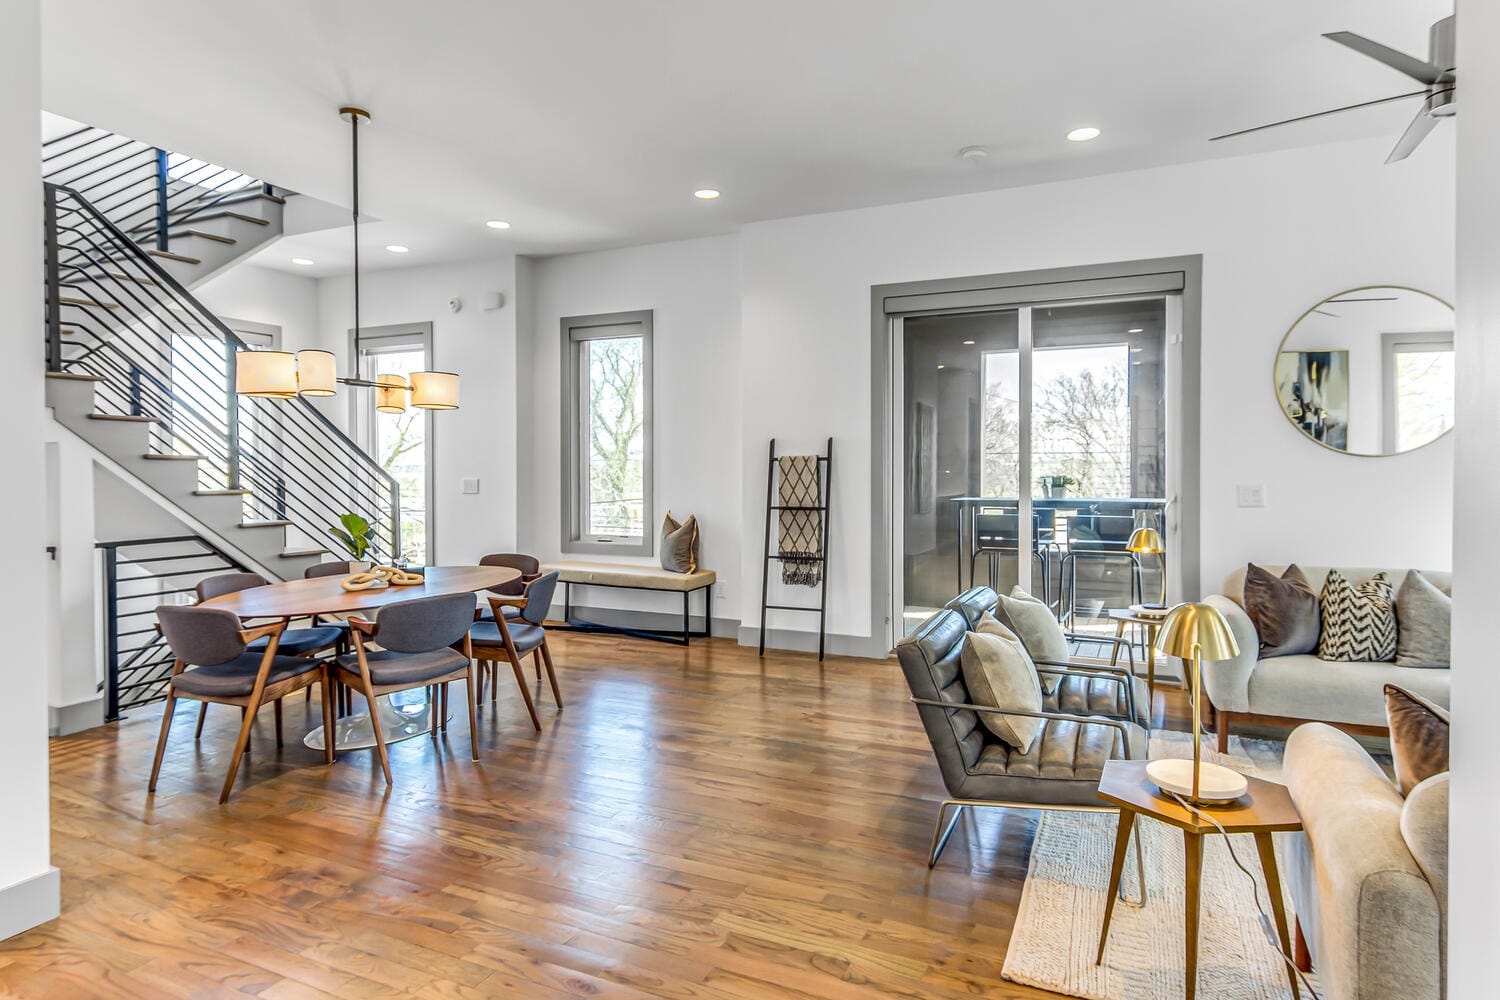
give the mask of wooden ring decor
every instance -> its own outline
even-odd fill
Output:
[[[391,585],[400,587],[420,585],[426,582],[422,575],[408,572],[396,567],[375,567],[371,572]]]
[[[391,584],[376,571],[358,573],[347,576],[341,580],[341,588],[347,592],[355,592],[386,588]]]

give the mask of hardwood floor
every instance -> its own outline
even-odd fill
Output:
[[[1027,864],[1036,814],[989,809],[965,819],[935,871],[923,863],[943,785],[896,663],[779,653],[762,659],[724,639],[696,643],[688,650],[628,639],[558,634],[551,637],[567,709],[561,713],[538,691],[543,731],[534,732],[512,684],[480,710],[481,762],[472,763],[462,710],[437,748],[423,736],[390,747],[396,786],[387,793],[373,751],[351,752],[330,768],[299,737],[319,722],[317,702],[287,701],[287,746],[277,751],[267,708],[229,804],[216,804],[240,713],[212,709],[201,743],[194,744],[192,709],[179,709],[156,796],[145,793],[161,706],[52,744],[53,861],[62,871],[62,918],[0,944],[0,994],[25,997],[450,997],[1051,997],[1001,980],[1000,971]],[[1184,699],[1174,690],[1156,696],[1180,722]]]

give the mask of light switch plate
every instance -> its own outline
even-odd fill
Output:
[[[1257,484],[1241,484],[1236,486],[1237,492],[1237,503],[1240,508],[1262,508],[1266,506],[1265,489],[1263,485]]]
[[[461,492],[464,494],[478,494],[480,491],[480,480],[476,477],[465,477],[461,479]]]

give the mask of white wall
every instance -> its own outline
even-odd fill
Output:
[[[461,410],[434,414],[434,551],[428,558],[436,564],[473,564],[484,553],[513,550],[516,544],[517,434],[533,432],[529,427],[518,427],[517,402],[515,259],[509,256],[486,261],[378,271],[361,276],[361,322],[363,327],[425,322],[433,323],[433,366],[461,374]],[[337,354],[341,373],[350,370],[348,332],[353,326],[352,277],[318,280],[319,339],[316,344]],[[344,388],[326,412],[342,427],[349,426],[350,400],[372,390]],[[480,307],[484,293],[503,292],[507,302],[500,310],[486,311]],[[460,479],[479,477],[480,494],[461,494]],[[464,301],[461,312],[451,313],[447,302],[456,296]]]
[[[857,636],[871,633],[870,287],[876,284],[1203,253],[1203,354],[1202,569],[1205,588],[1243,561],[1448,566],[1452,443],[1447,439],[1405,456],[1375,460],[1334,455],[1306,440],[1280,416],[1272,389],[1272,369],[1279,340],[1304,309],[1340,289],[1385,282],[1414,286],[1452,300],[1453,154],[1451,130],[1439,130],[1417,155],[1399,166],[1384,167],[1387,140],[1342,144],[908,204],[749,225],[742,232],[742,536],[741,613],[749,621],[757,614],[764,443],[771,436],[812,451],[831,433],[836,447],[829,631]],[[1242,510],[1235,507],[1235,484],[1264,484],[1268,507]]]
[[[193,295],[217,316],[273,325],[282,328],[282,349],[295,350],[312,344],[321,339],[318,310],[318,280],[241,262],[234,265],[193,290]]]
[[[701,564],[718,572],[719,584],[714,589],[714,613],[739,618],[742,538],[750,522],[763,515],[763,499],[751,516],[741,510],[741,461],[736,446],[741,436],[739,238],[728,236],[548,258],[532,263],[529,335],[529,463],[523,476],[528,500],[520,537],[522,548],[546,560],[562,558],[560,319],[569,316],[648,309],[653,311],[653,450],[654,514],[659,519],[668,508],[679,518],[695,514],[700,522]],[[586,596],[588,606],[651,609],[681,613],[675,598],[595,591]],[[657,565],[659,553],[649,557],[617,560]],[[660,523],[646,526],[655,539]]]
[[[1500,4],[1463,0],[1459,5],[1460,24],[1458,60],[1465,68],[1458,144],[1457,311],[1458,410],[1456,420],[1455,510],[1452,726],[1448,996],[1458,1000],[1495,995],[1495,957],[1500,946],[1500,856],[1495,833],[1500,829],[1500,772],[1494,764],[1494,706],[1500,703],[1500,674],[1495,665],[1493,616],[1500,599],[1500,536],[1494,528],[1494,512],[1500,505],[1500,257],[1500,129],[1500,65],[1492,56],[1500,47]]]
[[[7,723],[0,730],[0,801],[5,802],[6,818],[0,825],[0,939],[57,916],[59,904],[57,871],[50,864],[46,662],[48,610],[45,589],[35,581],[47,579],[49,569],[39,529],[46,522],[41,484],[45,482],[43,357],[36,331],[42,330],[41,259],[36,236],[41,230],[39,139],[40,84],[39,5],[37,0],[16,0],[6,6],[6,30],[0,34],[0,63],[6,67],[6,84],[0,96],[0,217],[7,221],[0,233],[0,310],[9,331],[0,341],[0,359],[7,376],[11,415],[0,441],[0,466],[15,487],[4,492],[4,522],[17,528],[0,605],[0,624],[7,637],[6,655],[0,659],[0,689],[5,692]]]

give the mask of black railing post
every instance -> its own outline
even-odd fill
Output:
[[[104,546],[106,642],[106,668],[107,696],[105,722],[119,721],[120,716],[119,661],[118,579],[117,550],[114,546]]]
[[[155,151],[156,211],[155,239],[156,249],[166,252],[169,248],[168,176],[168,152],[158,147]]]
[[[46,304],[47,314],[46,325],[46,370],[56,372],[62,370],[62,347],[58,225],[55,187],[47,183],[44,187],[44,217]]]
[[[130,416],[140,416],[144,413],[141,369],[136,364],[131,364],[129,370],[129,390]]]
[[[287,491],[284,477],[277,475],[275,482],[275,504],[273,515],[276,520],[288,520],[287,507]]]
[[[228,489],[241,489],[240,409],[239,398],[235,391],[237,376],[237,353],[235,344],[227,338],[224,343],[227,384],[226,388],[228,401],[227,418],[227,451]]]

